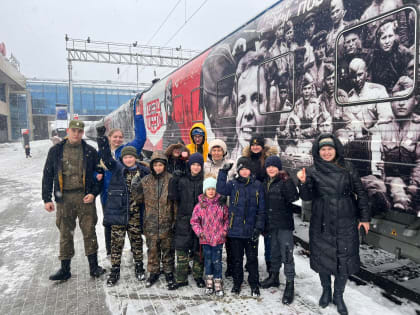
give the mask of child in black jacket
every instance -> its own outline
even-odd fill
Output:
[[[286,278],[286,286],[282,300],[283,304],[288,304],[292,303],[294,296],[294,281],[295,271],[293,255],[293,233],[294,227],[293,212],[291,204],[299,198],[297,189],[293,181],[286,172],[282,170],[282,164],[279,156],[271,156],[266,159],[265,165],[267,176],[264,182],[265,202],[267,217],[268,230],[271,238],[271,251],[272,259],[268,278],[262,282],[262,288],[279,287],[279,273],[282,263],[284,264],[284,271]]]

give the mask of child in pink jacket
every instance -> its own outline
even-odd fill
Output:
[[[224,296],[222,277],[222,249],[225,242],[228,229],[228,210],[227,206],[219,201],[220,196],[216,191],[217,180],[212,177],[204,179],[203,186],[203,194],[198,197],[199,202],[194,208],[192,217],[190,221],[192,228],[203,246],[206,281],[206,294],[212,294],[214,291],[217,296]]]

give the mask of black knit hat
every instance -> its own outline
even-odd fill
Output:
[[[237,161],[237,172],[238,172],[243,168],[249,169],[251,172],[252,168],[252,161],[247,157],[240,157]]]
[[[254,134],[253,134],[250,141],[250,146],[255,145],[259,145],[264,148],[265,142],[265,140],[263,136],[262,135]]]
[[[272,155],[267,158],[265,162],[265,168],[272,166],[276,167],[280,170],[282,170],[282,164],[281,160],[278,156]]]
[[[137,159],[138,157],[137,152],[135,147],[131,146],[126,146],[122,149],[121,154],[121,159],[126,155],[131,155],[135,157]]]
[[[188,163],[188,167],[192,167],[190,166],[194,163],[198,163],[203,168],[204,161],[202,155],[199,153],[193,153],[189,158]]]

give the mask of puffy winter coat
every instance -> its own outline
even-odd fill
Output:
[[[312,152],[314,159],[314,165],[307,169],[305,183],[299,185],[300,195],[303,200],[308,201],[312,200],[312,212],[309,231],[310,243],[310,264],[312,269],[320,273],[328,273],[338,275],[350,275],[355,273],[359,270],[360,264],[359,249],[358,222],[370,222],[370,216],[367,196],[357,172],[350,163],[344,161],[342,144],[336,137],[330,134],[322,134],[313,143]],[[330,137],[334,139],[336,150],[336,162],[326,162],[319,155],[319,140],[326,137]],[[357,194],[357,201],[353,197],[353,193]]]
[[[156,151],[152,154],[151,161],[151,173],[143,178],[138,186],[133,186],[132,191],[137,202],[144,202],[145,206],[143,231],[146,237],[170,237],[172,234],[174,219],[175,207],[173,202],[168,197],[168,192],[169,182],[172,176],[166,170],[160,174],[156,174],[153,169],[153,162],[157,159],[167,161],[166,156],[160,151]]]
[[[182,150],[187,152],[189,157],[189,150],[183,145],[179,143],[177,144],[172,144],[166,149],[165,154],[168,158],[167,171],[172,174],[175,170],[178,170],[185,174],[187,170],[187,161],[180,159],[182,158],[176,158],[178,159],[173,158],[172,155],[173,150],[178,149]]]
[[[105,226],[112,225],[128,225],[130,202],[130,191],[126,183],[126,176],[128,169],[120,160],[116,161],[112,157],[107,137],[104,136],[97,139],[99,151],[108,170],[111,174],[111,178],[107,190],[107,202],[104,208],[104,216],[103,223]],[[150,173],[146,167],[136,162],[136,167],[140,174],[141,179],[142,178]],[[141,212],[143,209],[142,205],[139,204]]]
[[[265,202],[268,228],[269,231],[280,229],[285,230],[294,230],[293,210],[291,206],[291,203],[299,199],[299,196],[296,187],[291,178],[285,180],[278,176],[271,181],[268,177],[264,182],[264,188],[265,194],[264,198]]]
[[[146,132],[144,120],[143,115],[134,115],[134,126],[135,138],[130,142],[126,144],[122,145],[115,150],[115,159],[117,160],[120,158],[122,149],[126,146],[132,146],[136,148],[138,156],[141,152],[146,140]],[[112,174],[109,170],[105,170],[104,175],[102,187],[101,198],[101,202],[104,209],[106,204],[108,195],[107,191],[111,180]],[[102,159],[101,153],[99,156]]]
[[[195,206],[198,202],[198,197],[203,191],[203,172],[196,176],[192,176],[189,172],[184,176],[180,177],[172,177],[172,178],[169,184],[169,200],[178,201],[178,209],[176,215],[175,222],[174,245],[175,249],[180,250],[187,250],[189,249],[198,250],[198,240],[193,231],[190,224],[190,220]]]
[[[264,180],[266,176],[266,172],[264,164],[267,157],[274,155],[278,155],[278,153],[279,153],[277,148],[273,146],[265,145],[262,151],[258,154],[253,153],[250,148],[250,146],[246,146],[242,151],[242,155],[250,158],[252,165],[251,173],[262,183]]]
[[[42,182],[42,198],[44,203],[52,201],[52,194],[54,190],[54,198],[56,202],[62,202],[63,188],[63,178],[62,169],[64,145],[68,139],[64,139],[64,140],[50,148],[44,168]],[[92,194],[96,196],[100,193],[101,185],[94,180],[94,172],[99,161],[97,151],[83,140],[82,139],[83,159],[83,174],[84,194]]]
[[[195,123],[191,128],[189,134],[190,139],[191,143],[185,146],[189,149],[191,155],[198,152],[197,148],[198,149],[196,144],[194,144],[193,138],[191,134],[192,130],[196,128],[199,128],[203,130],[205,134],[204,139],[202,146],[203,150],[202,155],[203,155],[204,163],[207,159],[208,155],[209,152],[207,138],[207,132],[205,127],[204,124],[200,123]]]
[[[227,172],[221,169],[218,175],[216,191],[220,194],[230,197],[229,204],[229,225],[228,236],[236,238],[251,238],[255,227],[261,231],[264,231],[265,217],[264,191],[261,183],[252,176],[248,178],[244,178],[240,177],[231,181],[227,181]]]
[[[198,197],[199,203],[195,206],[192,217],[190,221],[192,228],[195,233],[199,238],[200,244],[204,244],[214,246],[225,243],[228,230],[228,225],[229,221],[228,216],[228,209],[226,205],[220,205],[219,202],[220,195],[216,194],[215,198],[211,199],[207,198],[203,193]]]

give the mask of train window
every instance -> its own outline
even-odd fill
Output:
[[[191,91],[191,108],[192,122],[194,123],[199,122],[203,122],[203,109],[201,105],[202,103],[202,99],[201,87],[197,87]]]
[[[183,101],[183,97],[182,95],[178,95],[173,98],[173,105],[172,112],[171,114],[174,121],[178,124],[182,124],[184,121],[184,112]]]
[[[418,19],[416,9],[410,6],[402,8],[369,20],[344,30],[339,35],[336,40],[335,98],[339,105],[350,105],[385,102],[392,100],[406,98],[412,94],[417,80],[418,50],[417,37]]]
[[[235,91],[236,91],[235,81],[236,74],[231,74],[221,79],[217,82],[217,109],[218,117],[222,119],[231,118],[236,117],[236,108],[237,100]]]
[[[275,113],[290,112],[293,108],[295,94],[294,85],[294,58],[292,53],[289,52],[266,60],[259,65],[258,70],[258,75],[257,79],[258,85],[258,91],[257,95],[259,104],[258,109],[260,114],[270,114]]]

